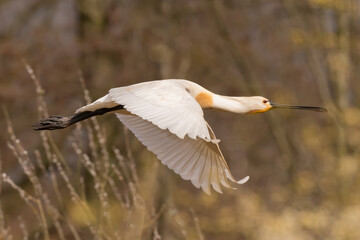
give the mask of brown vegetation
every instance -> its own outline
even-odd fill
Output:
[[[74,1],[6,0],[0,2],[0,100],[4,109],[0,119],[3,131],[0,137],[0,239],[251,239],[360,239],[360,181],[359,166],[360,126],[359,39],[359,2],[354,0],[307,0],[197,1],[125,0],[121,1],[85,0]],[[103,116],[60,131],[35,133],[30,126],[39,119],[53,114],[72,115],[75,109],[90,101],[90,92],[94,99],[105,94],[109,88],[162,78],[184,78],[197,82],[212,91],[226,95],[262,95],[273,101],[282,103],[326,106],[329,110],[328,114],[298,111],[276,110],[267,113],[248,116],[209,111],[205,111],[206,118],[221,141],[220,145],[232,171],[239,178],[250,174],[250,181],[236,190],[226,190],[223,195],[215,193],[208,196],[160,164],[114,116]]]

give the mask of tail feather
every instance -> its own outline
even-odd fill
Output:
[[[97,115],[101,115],[105,113],[118,110],[123,109],[123,105],[118,105],[118,106],[111,108],[101,108],[94,111],[86,111],[74,114],[74,115],[69,117],[59,116],[50,116],[49,118],[41,120],[37,123],[33,125],[33,129],[36,130],[53,130],[62,129],[74,124],[78,122]]]

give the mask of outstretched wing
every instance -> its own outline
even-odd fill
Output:
[[[182,177],[183,179],[191,181],[195,187],[203,189],[206,193],[210,194],[210,185],[218,192],[222,194],[220,184],[229,187],[228,180],[235,181],[230,172],[216,141],[207,141],[200,139],[195,140],[187,136],[181,139],[166,129],[162,129],[158,127],[150,122],[132,114],[123,114],[117,113],[117,116],[123,124],[125,124],[148,149],[155,154],[160,161]],[[248,177],[236,182],[240,184],[245,183],[248,179]],[[215,139],[211,129],[209,129],[212,136]]]
[[[248,177],[236,182],[231,174],[218,145],[219,140],[217,140],[213,132],[204,119],[202,108],[198,103],[187,91],[184,86],[179,84],[176,81],[168,80],[141,83],[125,87],[110,89],[109,94],[88,105],[77,110],[77,112],[88,111],[93,111],[99,108],[109,108],[118,105],[122,105],[127,111],[117,113],[118,117],[136,136],[149,150],[156,154],[159,160],[186,180],[190,180],[198,188],[202,188],[206,193],[210,193],[211,185],[216,191],[221,193],[220,184],[229,187],[228,180],[241,184],[247,181]]]
[[[197,102],[186,90],[183,86],[173,81],[162,80],[142,83],[124,87],[115,88],[110,90],[108,95],[110,99],[118,104],[123,105],[125,109],[131,113],[140,117],[152,123],[162,129],[169,129],[170,132],[182,139],[187,135],[193,139],[200,138],[210,142],[211,138],[206,123],[203,116],[203,112],[201,107]]]

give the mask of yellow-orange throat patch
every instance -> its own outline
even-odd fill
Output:
[[[266,112],[272,109],[274,107],[270,106],[266,108],[261,110],[254,110],[247,113],[251,113],[249,114],[261,113]]]
[[[202,92],[198,94],[195,99],[199,103],[202,108],[206,108],[214,106],[213,105],[213,99],[211,95],[207,93],[203,92]]]

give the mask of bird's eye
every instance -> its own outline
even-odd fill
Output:
[[[263,100],[264,105],[265,104],[268,103],[268,100]]]

